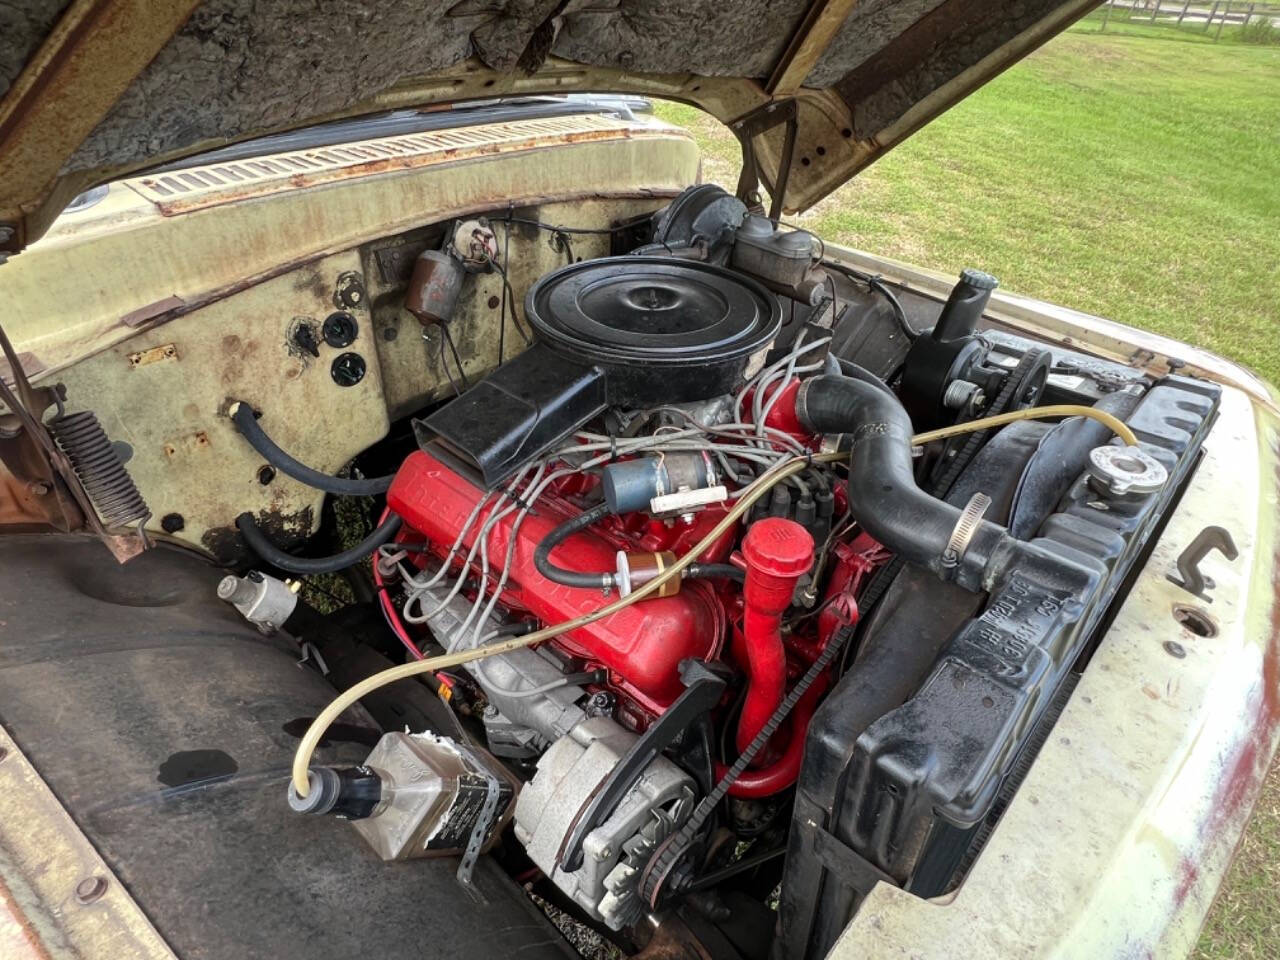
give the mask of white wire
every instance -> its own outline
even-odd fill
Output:
[[[785,366],[795,357],[800,356],[830,342],[832,338],[829,336],[801,345],[790,353],[764,368],[750,381],[743,387],[735,397],[734,410],[736,415],[741,419],[741,412],[742,402],[746,395],[756,387],[761,380]]]
[[[803,338],[806,331],[801,330],[797,338],[799,342],[789,356],[788,361],[781,376],[781,383],[778,389],[774,391],[767,404],[762,405],[762,400],[766,386],[762,383],[753,396],[753,408],[757,435],[763,436],[764,421],[794,374],[796,367],[796,360],[803,350]]]
[[[404,605],[402,612],[407,622],[421,623],[426,621],[437,614],[460,592],[468,571],[482,542],[482,537],[476,536],[462,564],[461,569],[453,587],[444,599],[437,604],[431,611],[419,614],[412,614],[411,609],[414,603],[418,603],[420,608],[424,588],[435,585],[443,577],[439,571],[427,583],[417,586],[410,594]],[[531,465],[525,467],[499,499],[499,502],[509,497],[510,491],[530,469]],[[449,566],[445,563],[440,570],[447,571]],[[488,498],[488,493],[482,501]]]
[[[822,362],[790,368],[779,377],[776,376],[772,379],[781,379],[781,385],[769,397],[761,409],[757,417],[756,424],[757,435],[763,438],[766,427],[765,420],[781,396],[787,383],[795,376],[820,370],[825,366]],[[753,398],[753,402],[764,396],[773,380],[768,383],[763,384]]]
[[[769,385],[780,379],[784,384],[795,375],[821,369],[823,364],[798,365],[798,358],[831,341],[828,337],[798,345],[788,354],[759,372],[734,399],[739,419],[727,424],[683,428],[666,424],[650,435],[622,439],[580,430],[574,442],[525,467],[496,499],[490,490],[474,505],[438,570],[425,580],[403,565],[403,552],[385,555],[399,572],[409,594],[401,611],[407,623],[423,623],[438,614],[460,593],[478,558],[480,581],[473,604],[462,624],[443,640],[451,651],[467,641],[479,646],[498,634],[491,632],[482,635],[508,582],[518,531],[533,506],[552,483],[572,474],[588,471],[621,456],[654,449],[664,452],[711,452],[736,484],[742,480],[730,466],[730,459],[770,467],[803,448],[791,435],[763,423],[781,394],[780,388],[765,403],[762,399]],[[489,539],[501,523],[515,511],[516,517],[512,522],[501,572],[490,591]],[[449,591],[428,611],[422,601],[447,577],[455,558],[487,506],[488,510]],[[742,419],[740,411],[743,397],[754,388],[752,420]],[[504,690],[485,677],[486,682],[508,696],[531,696],[543,689],[522,691]],[[548,465],[563,460],[567,465],[546,475]],[[598,454],[576,463],[564,460],[594,453]],[[714,442],[716,437],[738,442]],[[564,685],[555,681],[545,689]],[[515,495],[522,484],[525,493]]]
[[[544,479],[541,474],[545,468],[545,462],[529,484],[522,498],[523,505],[507,533],[508,541],[501,573],[494,587],[492,594],[475,624],[473,646],[482,643],[481,629],[488,623],[497,602],[508,581],[518,535],[522,523],[545,489],[555,481],[578,471],[572,467],[553,472]],[[486,574],[482,579],[472,614],[480,608],[484,599],[484,586],[488,579],[486,553]]]
[[[502,520],[518,509],[519,513],[510,533],[507,554],[500,580],[494,590],[493,598],[489,605],[490,612],[507,581],[516,533],[524,517],[528,513],[534,498],[540,494],[543,487],[537,487],[546,468],[545,461],[540,463],[526,487],[523,495],[519,499],[513,494],[514,484],[508,490],[513,502],[511,506],[493,513],[478,534],[481,544],[481,576],[475,599],[467,616],[457,632],[460,642],[464,640],[467,632],[480,610],[484,608],[485,588],[491,576],[488,557],[489,538]],[[475,626],[475,640],[479,640],[480,632],[489,610]],[[458,579],[465,579],[465,574]]]
[[[486,493],[477,502],[460,528],[456,538],[436,574],[425,582],[421,582],[412,572],[408,572],[397,562],[403,579],[410,588],[420,588],[434,586],[445,576],[458,550],[481,511],[492,495],[491,491]]]

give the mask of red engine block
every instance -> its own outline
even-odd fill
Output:
[[[726,629],[724,608],[705,584],[689,583],[676,596],[647,600],[557,638],[553,643],[570,654],[609,670],[610,684],[651,713],[661,713],[683,690],[677,666],[685,658],[713,659],[719,655]],[[442,560],[484,492],[425,452],[414,452],[404,461],[387,495],[388,507],[404,519],[405,526],[425,536]],[[500,601],[509,608],[526,611],[546,623],[564,622],[601,607],[600,591],[567,587],[547,580],[535,568],[533,557],[538,543],[557,525],[575,513],[575,507],[547,491],[538,501],[537,513],[528,513],[518,532],[507,584]],[[612,571],[618,549],[636,548],[644,533],[630,532],[617,525],[611,529],[598,527],[573,535],[555,551],[557,562],[576,570]],[[505,556],[515,518],[514,512],[496,525],[489,539],[489,558]],[[468,549],[493,507],[484,510],[463,542]]]

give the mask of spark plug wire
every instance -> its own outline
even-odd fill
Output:
[[[390,668],[362,680],[340,694],[317,715],[297,745],[290,778],[297,794],[304,798],[310,790],[308,768],[317,745],[330,725],[347,709],[369,693],[397,681],[532,646],[597,621],[657,593],[663,585],[690,566],[776,484],[806,468],[813,462],[830,463],[845,459],[846,453],[832,452],[791,458],[768,469],[742,491],[741,496],[712,530],[665,571],[635,591],[576,618],[548,626],[522,636],[504,638],[481,647],[472,647]],[[1004,425],[1021,420],[1084,416],[1098,421],[1118,435],[1127,444],[1137,446],[1137,439],[1130,428],[1113,415],[1089,406],[1067,404],[1030,408],[946,427],[911,437],[916,446],[934,440]]]

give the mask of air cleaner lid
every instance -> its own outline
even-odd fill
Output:
[[[718,266],[663,257],[616,257],[577,263],[542,277],[529,292],[525,310],[539,338],[558,353],[611,370],[626,367],[636,381],[636,374],[705,371],[707,379],[686,399],[704,399],[730,390],[740,380],[749,361],[772,343],[781,325],[781,310],[777,300],[755,281]],[[676,400],[659,390],[652,395],[633,398],[642,405]],[[687,393],[693,384],[666,380],[664,389]]]

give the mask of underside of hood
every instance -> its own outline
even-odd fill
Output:
[[[695,104],[729,125],[750,147],[747,159],[768,189],[782,172],[782,201],[787,211],[809,207],[918,128],[1096,6],[1096,0],[578,0],[99,0],[11,0],[0,8],[0,250],[16,250],[37,237],[71,197],[92,184],[220,145],[321,121],[385,110],[535,93],[620,92],[676,99]]]

